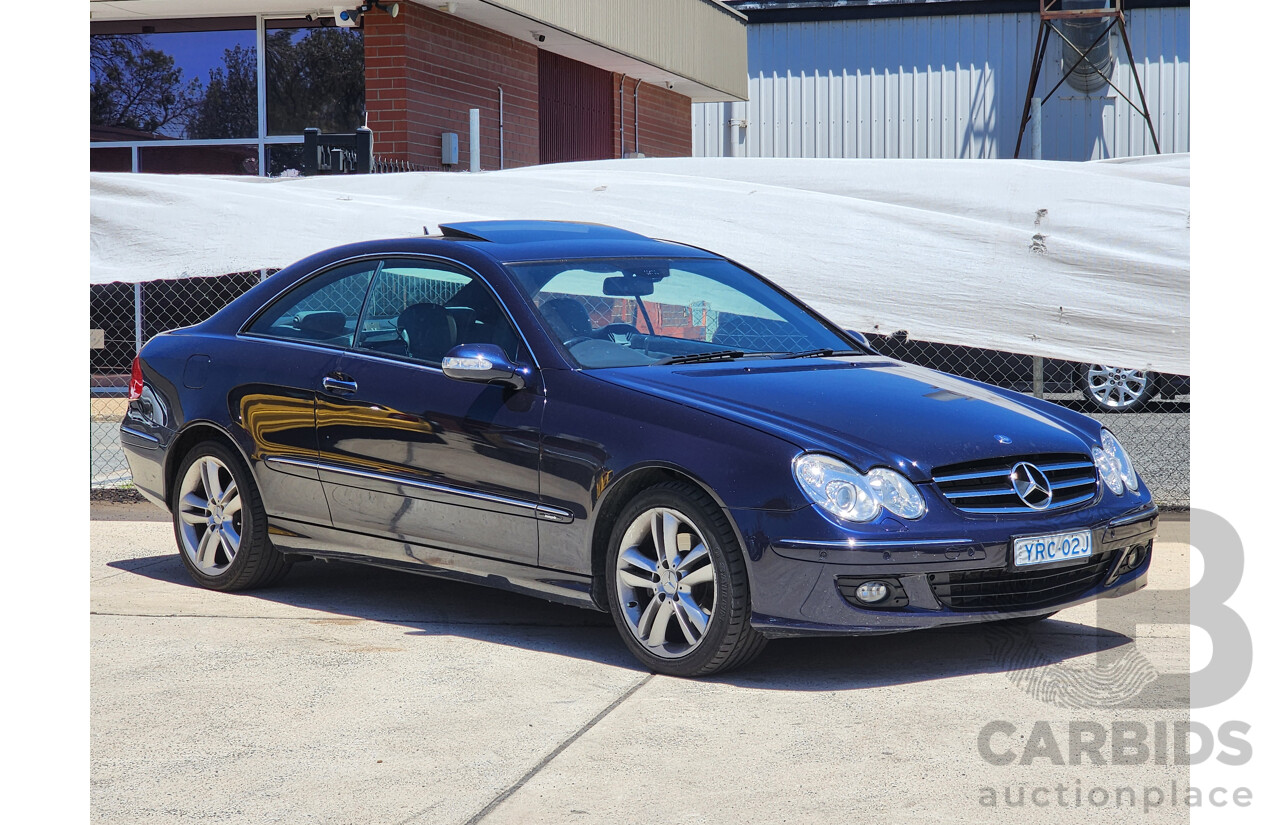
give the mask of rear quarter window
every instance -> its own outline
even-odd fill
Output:
[[[351,346],[363,303],[378,262],[362,261],[337,267],[307,280],[282,295],[251,323],[245,331],[252,334],[289,340],[295,340],[346,348]]]

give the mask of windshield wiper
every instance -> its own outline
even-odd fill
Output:
[[[787,353],[778,355],[774,358],[785,360],[790,359],[858,355],[862,355],[866,353],[856,350],[838,350],[830,348],[823,348],[795,353]]]
[[[649,366],[658,365],[683,364],[723,360],[731,360],[743,357],[747,354],[743,351],[733,350],[719,350],[721,351],[701,352],[667,357],[654,362]]]

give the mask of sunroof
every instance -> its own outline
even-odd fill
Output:
[[[560,221],[524,220],[507,221],[481,221],[441,224],[440,229],[444,237],[471,240],[476,240],[502,244],[514,244],[553,240],[589,239],[650,240],[645,236],[615,227],[600,224]]]

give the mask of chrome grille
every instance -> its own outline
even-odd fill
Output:
[[[936,468],[933,478],[943,496],[953,505],[964,512],[980,514],[1007,514],[1057,511],[1093,501],[1097,490],[1096,468],[1088,456],[1076,454],[1043,454],[1028,456],[1019,456],[965,463]],[[1015,492],[1012,478],[1013,468],[1022,461],[1032,464],[1043,473],[1053,494],[1048,506],[1040,509],[1031,508]]]

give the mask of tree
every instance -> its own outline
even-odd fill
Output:
[[[363,124],[364,106],[363,42],[360,33],[344,28],[319,28],[315,29],[282,29],[268,33],[266,42],[268,134],[301,134],[305,128],[316,127],[325,132],[347,132]]]
[[[115,127],[153,133],[179,131],[202,92],[198,80],[183,86],[182,70],[175,65],[173,57],[160,50],[151,48],[145,35],[99,35],[91,38],[91,121],[93,125]]]
[[[255,50],[238,45],[224,51],[223,66],[210,71],[209,78],[202,97],[194,108],[187,127],[187,137],[194,139],[252,138],[257,136],[257,75]]]
[[[118,127],[193,139],[257,138],[257,56],[254,47],[239,45],[224,50],[222,66],[211,70],[205,84],[198,79],[183,85],[182,70],[171,55],[152,47],[146,35],[99,35],[91,38],[91,121],[94,125]],[[351,131],[363,122],[364,101],[363,42],[360,33],[343,28],[276,29],[267,33],[266,64],[268,134],[299,134],[312,125],[326,132]]]

